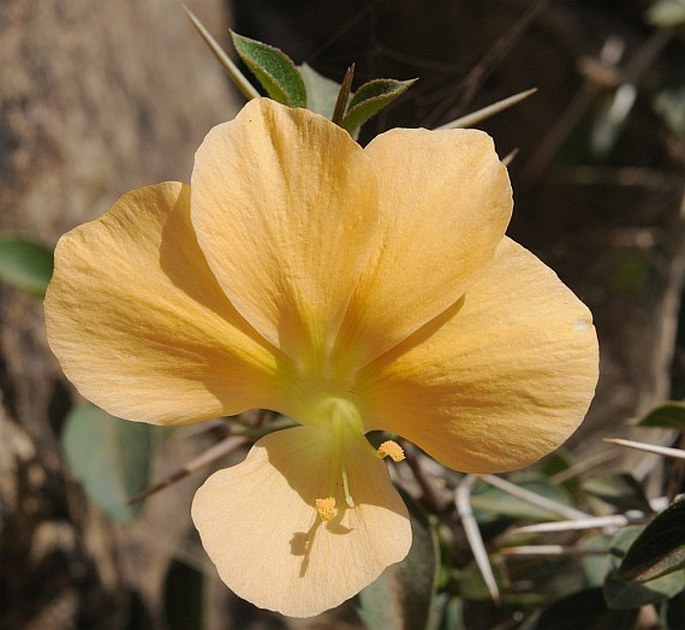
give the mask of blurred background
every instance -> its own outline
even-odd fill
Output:
[[[355,87],[372,78],[421,79],[408,93],[364,127],[361,143],[393,125],[433,128],[520,91],[537,86],[538,92],[521,104],[479,125],[493,136],[501,157],[518,151],[510,167],[516,206],[509,234],[548,263],[594,312],[601,345],[601,379],[590,415],[570,444],[576,455],[590,457],[607,448],[601,437],[627,435],[626,421],[668,399],[685,397],[685,331],[679,319],[685,261],[685,35],[682,0],[371,0],[235,0],[192,0],[188,5],[228,51],[228,28],[274,45],[338,82],[351,62],[356,63]],[[170,179],[189,181],[194,151],[210,127],[233,116],[243,101],[175,1],[0,0],[0,234],[29,238],[51,248],[63,232],[102,213],[120,194],[137,186]],[[281,628],[287,622],[228,597],[220,583],[210,587],[199,578],[197,545],[187,512],[201,473],[150,499],[133,523],[119,524],[90,502],[65,460],[62,444],[65,421],[78,401],[46,346],[40,300],[0,283],[0,628],[198,628],[197,597],[213,602],[203,620],[209,628]],[[205,447],[203,436],[163,441],[151,466],[153,479],[175,469]],[[294,627],[358,627],[353,611],[338,618],[292,623]]]

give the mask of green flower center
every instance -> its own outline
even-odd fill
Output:
[[[331,456],[327,495],[316,499],[315,508],[322,521],[328,521],[335,517],[339,503],[337,499],[342,498],[347,508],[354,508],[356,504],[349,481],[347,455],[350,451],[349,445],[352,440],[361,441],[371,457],[390,457],[395,461],[401,461],[404,457],[403,451],[397,443],[390,441],[384,442],[378,449],[374,449],[365,437],[361,415],[356,405],[348,399],[335,396],[323,396],[309,404],[303,419],[307,425],[313,426],[321,430],[322,446]]]

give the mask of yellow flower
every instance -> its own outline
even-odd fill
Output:
[[[117,416],[157,424],[183,424],[257,408],[277,410],[301,424],[259,439],[242,463],[212,475],[196,494],[191,512],[205,547],[226,584],[245,600],[293,616],[311,616],[350,598],[408,552],[412,538],[406,508],[391,483],[382,455],[401,460],[401,448],[390,441],[374,451],[364,434],[380,428],[408,438],[445,465],[464,472],[506,471],[529,464],[561,444],[581,422],[593,393],[597,375],[597,342],[589,311],[540,260],[504,236],[512,205],[509,179],[487,134],[473,130],[434,131],[398,129],[382,134],[363,149],[340,128],[316,114],[261,99],[250,102],[233,121],[214,127],[197,152],[190,185],[166,182],[124,194],[100,219],[72,230],[58,242],[54,276],[45,301],[48,339],[66,374],[84,396]]]

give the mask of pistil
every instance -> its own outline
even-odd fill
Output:
[[[351,509],[357,505],[354,499],[347,469],[346,455],[349,451],[351,441],[360,440],[366,445],[370,456],[389,457],[395,462],[402,461],[405,457],[403,449],[397,442],[390,440],[383,442],[375,451],[366,440],[360,414],[355,404],[345,398],[327,397],[311,407],[311,413],[306,417],[323,432],[323,436],[327,443],[330,456],[330,467],[327,496],[315,499],[315,508],[321,521],[327,522],[333,519],[337,513],[341,488],[345,506]]]

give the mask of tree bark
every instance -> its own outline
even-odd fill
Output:
[[[93,3],[86,0],[4,0],[0,4],[0,233],[22,235],[53,245],[62,232],[103,212],[119,195],[134,187],[169,179],[189,181],[193,152],[211,126],[234,115],[237,104],[223,73],[186,18],[179,3],[168,0]],[[148,532],[155,532],[157,547],[141,544],[142,528],[123,533],[88,503],[64,466],[57,436],[73,397],[45,343],[41,303],[5,286],[0,287],[0,571],[0,627],[12,629],[163,627],[160,593],[170,558],[169,550],[186,531],[190,495],[183,489],[184,499],[146,508],[143,518]],[[225,32],[226,14],[220,0],[197,0],[192,8],[217,33]]]

